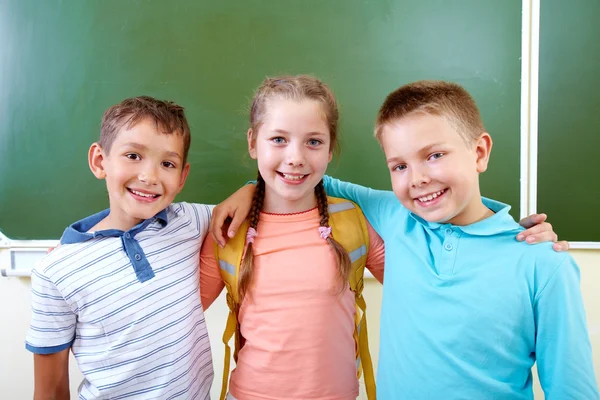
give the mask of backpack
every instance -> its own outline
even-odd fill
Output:
[[[343,199],[328,197],[329,223],[332,229],[332,235],[344,248],[348,253],[352,265],[349,277],[349,288],[354,292],[356,305],[354,338],[356,345],[357,379],[363,372],[368,399],[376,400],[375,382],[371,358],[368,346],[366,311],[366,304],[362,293],[364,286],[364,272],[369,244],[369,238],[366,220],[361,210],[353,202]],[[238,353],[243,344],[238,319],[238,313],[240,308],[238,286],[240,265],[244,254],[246,242],[246,233],[249,227],[249,221],[245,221],[238,231],[234,238],[230,239],[224,249],[215,244],[215,252],[219,265],[223,281],[227,290],[227,303],[230,310],[222,340],[225,345],[225,355],[222,385],[221,400],[225,400],[227,392],[230,368],[231,349],[228,342],[234,337],[234,350],[233,357],[236,362]]]

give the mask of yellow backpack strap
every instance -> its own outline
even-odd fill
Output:
[[[359,348],[360,363],[362,366],[364,379],[368,400],[376,400],[376,387],[372,361],[368,344],[368,335],[366,313],[366,303],[362,294],[355,294],[356,303],[362,314],[360,321],[357,326],[359,341],[358,340]]]
[[[362,294],[364,287],[364,274],[369,244],[369,238],[366,219],[357,205],[347,200],[329,197],[328,199],[330,218],[333,236],[348,252],[352,266],[349,278],[350,289],[355,293],[356,312],[355,323],[355,339],[357,343],[357,376],[363,375],[368,399],[376,400],[376,388],[371,356],[368,345],[368,335],[366,313],[366,303]]]
[[[241,343],[241,336],[238,318],[239,306],[238,278],[241,262],[245,247],[245,238],[249,225],[248,221],[243,223],[235,237],[230,239],[225,247],[221,248],[215,243],[215,252],[219,264],[221,275],[227,290],[227,304],[229,308],[229,313],[222,339],[225,347],[224,365],[220,400],[225,400],[227,393],[229,379],[231,352],[229,344],[231,338],[235,336],[234,349],[233,357],[236,362]]]

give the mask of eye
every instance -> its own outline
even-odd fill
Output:
[[[176,165],[173,163],[169,161],[163,161],[162,164],[163,167],[170,168],[176,168]]]
[[[284,144],[286,142],[284,138],[282,137],[274,137],[269,140],[276,144]]]
[[[393,171],[402,171],[406,169],[407,167],[407,166],[403,164],[399,164],[399,165],[394,166],[390,169]]]
[[[429,160],[436,160],[441,158],[446,154],[442,153],[438,152],[439,153],[434,153],[429,156],[428,159]]]
[[[136,153],[128,153],[124,156],[131,160],[137,161],[141,160],[141,157]]]
[[[314,147],[318,146],[324,143],[320,140],[316,139],[309,139],[308,141],[308,145]]]

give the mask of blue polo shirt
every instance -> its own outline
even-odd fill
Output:
[[[60,246],[45,257],[32,273],[32,317],[25,348],[36,354],[51,354],[70,348],[84,377],[79,389],[79,399],[208,399],[213,376],[211,352],[199,291],[199,253],[202,241],[207,232],[211,211],[210,206],[175,202],[154,217],[125,232],[116,229],[88,232],[108,214],[107,210],[84,219],[70,226],[63,235]]]
[[[377,383],[378,400],[463,399],[533,399],[531,367],[537,362],[540,381],[547,400],[580,399],[590,400],[599,398],[579,281],[579,269],[570,255],[553,251],[550,244],[529,245],[516,241],[516,235],[522,229],[508,213],[510,206],[487,199],[482,200],[495,214],[489,218],[467,226],[427,222],[403,207],[392,192],[374,190],[325,177],[325,188],[329,195],[350,199],[359,205],[374,228],[384,240],[386,248]]]

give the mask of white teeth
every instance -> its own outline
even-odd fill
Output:
[[[426,196],[420,197],[418,197],[418,200],[422,202],[425,202],[430,201],[436,198],[442,194],[443,194],[444,190],[442,190],[437,192]]]
[[[152,194],[148,194],[144,193],[131,189],[132,193],[136,194],[137,195],[142,197],[151,198],[155,197],[156,196]]]
[[[304,175],[291,175],[283,173],[282,174],[285,179],[298,181],[303,179],[306,176]]]

